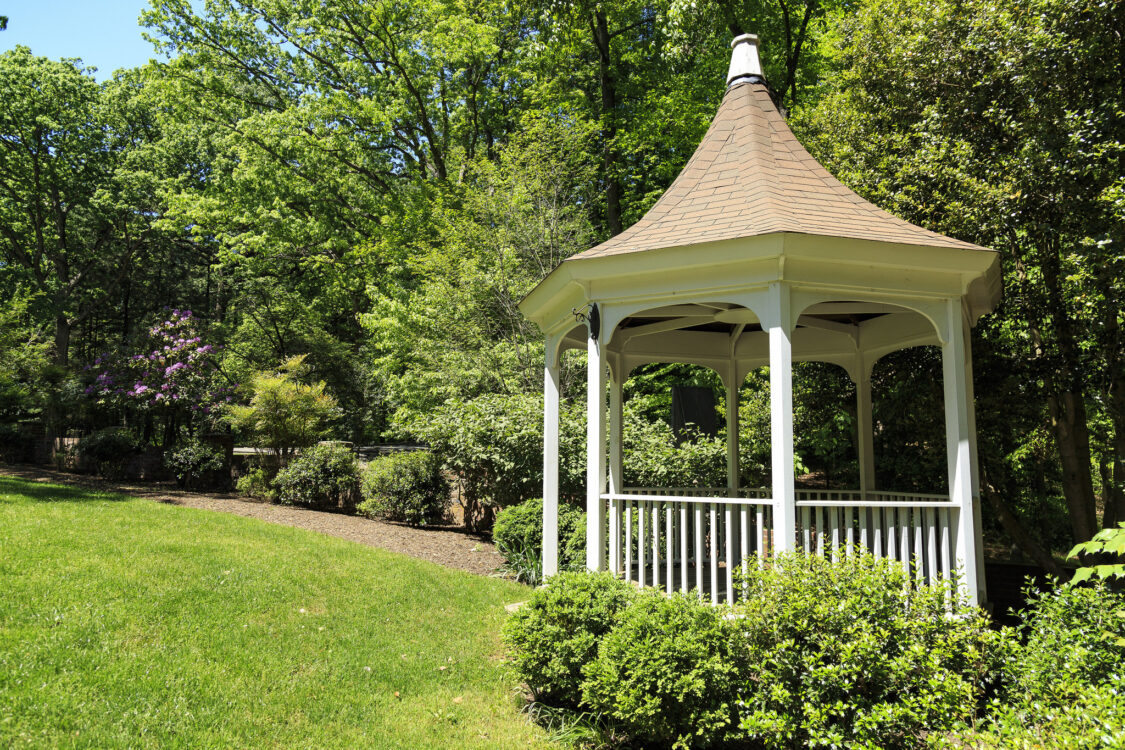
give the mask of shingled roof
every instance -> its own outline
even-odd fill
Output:
[[[571,258],[585,259],[778,233],[793,233],[959,249],[987,250],[974,244],[950,238],[906,222],[868,202],[837,180],[804,149],[785,122],[760,75],[738,75],[733,62],[731,80],[711,127],[681,174],[640,221],[611,239]],[[734,46],[749,39],[755,67],[757,63],[756,37],[740,37]]]

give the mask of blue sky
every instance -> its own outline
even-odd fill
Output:
[[[80,57],[86,66],[97,66],[96,78],[107,80],[117,68],[140,66],[156,55],[151,45],[142,38],[138,20],[140,13],[147,5],[146,0],[0,0],[0,15],[9,16],[8,30],[0,31],[0,52],[18,45],[27,45],[35,55],[57,59],[63,57]]]

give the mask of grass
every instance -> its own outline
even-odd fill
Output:
[[[479,577],[310,532],[242,518],[91,491],[0,477],[0,747],[380,747],[541,747],[545,736],[520,713],[513,679],[505,669],[498,634],[506,604],[526,598],[528,590],[508,581]]]

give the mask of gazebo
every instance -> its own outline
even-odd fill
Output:
[[[798,142],[770,97],[761,69],[756,35],[735,38],[725,95],[712,125],[683,171],[648,213],[628,230],[559,264],[520,304],[522,310],[546,335],[544,394],[543,569],[547,576],[558,570],[559,363],[563,350],[586,348],[588,360],[587,509],[587,567],[667,590],[696,590],[716,602],[735,598],[734,570],[774,553],[798,549],[834,557],[859,548],[900,562],[922,581],[956,580],[975,603],[984,600],[970,331],[977,318],[993,309],[1001,293],[997,253],[914,226],[865,201],[829,174]],[[691,363],[716,370],[727,391],[728,487],[644,488],[622,486],[622,384],[633,367],[655,362]],[[902,348],[938,345],[942,354],[948,465],[948,495],[921,495],[875,487],[870,373],[877,359]],[[857,386],[859,486],[848,490],[797,490],[794,471],[792,366],[795,361],[828,361],[845,369]],[[771,412],[772,487],[740,488],[738,465],[738,389],[748,372],[768,365]]]

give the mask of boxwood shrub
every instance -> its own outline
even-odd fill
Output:
[[[504,625],[503,636],[512,652],[515,669],[537,699],[555,705],[576,707],[581,701],[582,668],[594,659],[600,639],[618,622],[620,614],[636,596],[636,588],[606,573],[587,573],[565,572],[551,578],[545,587],[538,590]]]
[[[415,451],[380,456],[368,464],[361,473],[362,501],[358,508],[359,512],[370,517],[415,525],[437,524],[446,519],[450,487],[442,472],[440,462],[431,452]]]
[[[505,561],[505,568],[520,581],[532,585],[538,585],[542,575],[542,549],[543,503],[542,498],[533,498],[501,511],[493,528],[493,541]],[[560,503],[558,520],[559,524],[559,571],[582,571],[585,566],[585,513],[566,503]]]
[[[620,613],[618,622],[600,643],[596,657],[583,668],[583,703],[622,728],[631,740],[646,747],[709,747],[739,738],[737,698],[743,677],[749,674],[746,656],[733,621],[724,617],[725,612],[690,594],[677,594],[669,598],[650,589]]]
[[[837,562],[797,554],[779,556],[763,569],[753,568],[739,586],[746,598],[734,607],[711,607],[690,594],[641,593],[606,574],[564,573],[552,579],[504,628],[517,671],[540,702],[584,711],[614,736],[647,747],[703,747],[724,746],[766,748],[841,747],[908,748],[951,736],[979,716],[988,693],[995,688],[1003,659],[1011,654],[1011,639],[991,629],[984,613],[951,596],[949,586],[920,586],[901,565],[857,553]]]
[[[283,504],[326,509],[350,509],[355,507],[359,481],[357,460],[351,450],[343,445],[327,443],[313,446],[303,451],[276,475],[273,481],[273,487],[277,494],[277,500]]]
[[[779,555],[768,568],[751,567],[743,582],[746,600],[736,607],[738,628],[749,666],[740,683],[741,727],[745,738],[767,748],[819,746],[916,747],[928,732],[948,730],[972,719],[984,701],[985,692],[997,674],[1005,651],[1001,638],[982,611],[951,596],[947,586],[918,586],[900,563],[855,554],[834,562],[818,556]]]

